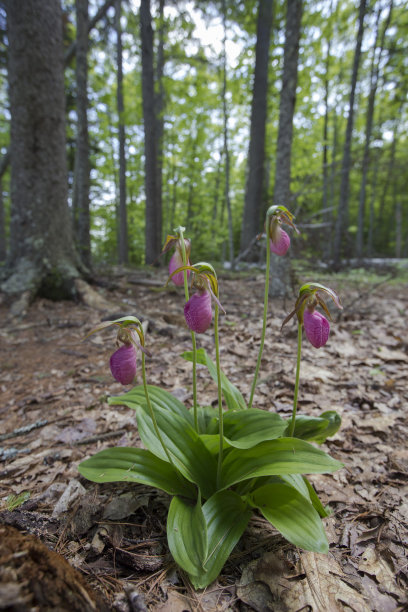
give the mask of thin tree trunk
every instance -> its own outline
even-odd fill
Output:
[[[161,251],[161,233],[162,213],[157,194],[157,124],[155,110],[154,74],[153,53],[153,33],[150,6],[150,0],[141,0],[140,13],[140,27],[142,51],[142,89],[145,143],[145,185],[146,203],[145,226],[145,259],[148,264],[155,262]]]
[[[374,106],[379,77],[380,64],[383,51],[386,32],[390,22],[393,8],[393,2],[391,1],[387,18],[382,31],[378,55],[376,52],[379,29],[379,24],[381,11],[381,7],[378,8],[375,41],[374,40],[373,53],[370,75],[370,88],[366,120],[366,129],[364,151],[362,166],[362,176],[360,189],[358,215],[356,243],[356,256],[360,259],[363,255],[363,238],[367,181],[368,172],[370,163],[370,148],[374,114]]]
[[[159,18],[158,41],[157,57],[156,80],[155,103],[156,127],[156,148],[157,154],[156,177],[156,197],[158,210],[162,210],[163,204],[163,197],[162,193],[163,185],[163,145],[165,95],[163,79],[164,77],[164,45],[165,31],[164,8],[165,3],[164,0],[159,0]],[[160,236],[160,243],[162,242],[163,236]]]
[[[278,137],[276,155],[274,194],[273,200],[276,205],[290,206],[291,157],[293,133],[293,121],[295,106],[298,69],[298,61],[302,12],[302,0],[288,0],[286,18],[283,71],[282,76],[282,86],[280,100]],[[269,292],[270,296],[288,296],[291,276],[290,267],[290,257],[283,258],[272,254],[271,259],[271,267],[273,271]]]
[[[333,255],[335,268],[339,268],[342,255],[342,243],[345,232],[348,226],[349,208],[349,179],[351,164],[351,146],[354,118],[354,111],[355,93],[359,68],[363,35],[364,31],[364,20],[366,9],[366,0],[360,0],[359,13],[359,24],[354,55],[350,94],[349,101],[349,109],[343,153],[341,176],[339,204],[336,223],[334,241]]]
[[[403,222],[402,211],[402,206],[400,197],[395,192],[395,232],[396,236],[395,243],[395,257],[400,259],[402,251],[402,226]]]
[[[121,16],[121,0],[115,0],[115,25],[117,40],[117,101],[118,123],[119,168],[119,198],[118,215],[119,219],[118,244],[118,256],[119,264],[126,264],[128,261],[128,238],[127,215],[126,192],[126,164],[125,141],[126,140],[124,114],[123,83],[122,35],[121,24],[120,20]]]
[[[89,147],[87,110],[88,106],[87,85],[87,77],[88,65],[87,61],[88,41],[88,0],[76,0],[77,33],[76,42],[76,98],[77,128],[74,173],[73,205],[74,227],[74,236],[81,259],[85,266],[89,268],[91,264],[90,219],[89,194],[90,182]]]
[[[223,43],[223,86],[222,90],[223,110],[223,129],[224,143],[225,165],[225,200],[227,209],[228,223],[229,249],[229,254],[231,269],[234,270],[234,258],[233,235],[233,226],[231,205],[230,196],[230,158],[228,138],[228,118],[229,120],[226,95],[227,97],[227,65],[226,42],[226,5],[225,0],[222,1],[223,16],[223,28],[224,32]]]
[[[377,219],[375,237],[376,235],[375,246],[376,250],[381,251],[381,249],[386,240],[386,236],[387,232],[386,227],[386,206],[388,190],[393,181],[395,165],[396,154],[398,139],[398,122],[395,118],[394,122],[393,139],[391,145],[390,157],[387,169],[387,175],[383,187]]]
[[[293,132],[293,121],[296,98],[297,77],[301,19],[302,15],[302,0],[288,0],[287,7],[284,54],[284,61],[282,79],[282,88],[280,98],[278,141],[277,143],[274,197],[275,204],[286,206],[290,205],[291,156]]]
[[[327,44],[327,53],[325,62],[324,95],[324,103],[325,109],[323,131],[323,188],[322,207],[323,213],[322,220],[326,227],[326,238],[323,247],[323,256],[326,260],[330,257],[331,241],[331,217],[329,203],[329,183],[328,152],[329,147],[328,142],[329,107],[328,99],[329,97],[329,80],[328,76],[330,63],[331,43],[331,39],[328,39]]]
[[[377,187],[379,171],[379,164],[380,154],[378,151],[375,158],[373,173],[373,181],[371,187],[371,193],[369,205],[369,221],[367,243],[367,256],[372,258],[373,254],[373,244],[375,217],[374,207],[377,191]]]
[[[0,262],[4,262],[6,259],[6,255],[7,251],[6,244],[5,219],[4,202],[3,196],[3,192],[2,181],[0,177]]]
[[[88,34],[106,14],[109,8],[114,4],[115,0],[107,0],[100,8],[91,20],[88,21],[88,25],[87,30]],[[66,52],[64,57],[65,65],[69,65],[73,59],[76,53],[76,40],[70,46]]]
[[[272,23],[273,5],[273,0],[259,0],[257,27],[257,37],[255,55],[255,68],[251,112],[251,120],[248,169],[248,176],[246,185],[244,211],[241,230],[240,251],[245,251],[255,236],[260,230],[262,223],[261,217],[264,163],[265,153],[265,135],[267,111],[267,99],[270,37]]]

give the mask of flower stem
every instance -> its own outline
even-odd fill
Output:
[[[195,332],[191,331],[193,359],[192,366],[193,364],[193,403],[194,425],[197,432],[199,434],[198,421],[197,396],[197,353]],[[184,239],[183,234],[183,229],[179,226],[178,233],[180,238],[182,253],[183,264],[187,266],[187,258]],[[183,275],[184,279],[184,283],[185,301],[187,302],[189,299],[189,294],[188,283],[187,270],[184,270]]]
[[[248,408],[252,408],[253,399],[258,376],[260,367],[264,344],[265,340],[268,308],[269,292],[270,263],[269,233],[269,225],[267,221],[267,233],[266,256],[265,288],[264,297],[263,323],[261,339],[257,361],[253,380],[251,390],[250,400],[249,401]]]
[[[142,351],[142,368],[143,384],[145,396],[147,404],[156,434],[169,461],[175,469],[176,469],[170,454],[164,442],[159,430],[153,409],[148,391],[146,377],[145,356]]]
[[[296,417],[298,396],[299,384],[300,368],[301,358],[302,336],[302,324],[298,321],[298,336],[297,357],[296,374],[294,395],[292,416],[288,436],[293,437],[295,426],[295,421]]]
[[[219,332],[218,328],[219,310],[218,304],[215,304],[215,317],[214,321],[215,339],[216,363],[218,396],[219,422],[219,452],[218,456],[217,479],[217,489],[220,485],[223,454],[223,417],[222,400],[221,377],[220,359],[219,342]]]

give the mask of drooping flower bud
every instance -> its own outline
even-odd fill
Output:
[[[286,231],[281,228],[278,224],[274,233],[274,237],[270,239],[270,251],[280,256],[285,255],[289,248],[290,244],[290,238]]]
[[[187,325],[191,330],[197,333],[204,333],[210,326],[212,319],[211,296],[208,290],[204,290],[194,294],[189,298],[184,307],[184,314]]]
[[[181,251],[177,247],[170,260],[169,265],[169,275],[171,275],[174,271],[183,266],[183,260]],[[184,282],[184,272],[182,271],[175,274],[171,277],[172,282],[177,286],[182,286]],[[190,270],[187,270],[187,277],[188,279],[191,273]],[[190,263],[187,259],[187,266]]]
[[[330,326],[329,322],[320,312],[306,308],[305,309],[303,315],[303,323],[306,335],[311,344],[316,348],[319,348],[325,345],[328,339],[330,331]]]
[[[275,206],[270,207],[267,212],[265,227],[266,225],[267,238],[269,235],[269,243],[270,251],[280,256],[282,256],[286,254],[289,248],[291,240],[286,231],[282,229],[282,222],[290,226],[298,233],[299,233],[293,222],[293,216],[287,208],[283,206]]]
[[[177,286],[182,286],[184,283],[184,269],[174,275],[174,272],[185,265],[190,266],[190,262],[189,259],[191,251],[191,245],[190,240],[182,237],[182,232],[186,229],[181,226],[174,231],[181,232],[178,236],[168,235],[162,251],[164,254],[174,247],[175,249],[169,263],[169,272],[170,280]],[[183,247],[185,251],[186,262],[184,265],[183,252]],[[190,277],[191,271],[186,269],[188,279]]]
[[[133,344],[124,344],[111,355],[110,360],[110,367],[112,375],[117,381],[123,385],[127,385],[132,383],[135,377],[137,368],[136,349]]]

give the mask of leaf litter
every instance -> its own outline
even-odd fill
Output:
[[[84,336],[102,321],[133,313],[148,324],[148,347],[152,355],[147,364],[149,381],[166,389],[191,405],[191,365],[179,356],[190,347],[190,335],[182,320],[183,296],[172,289],[163,290],[157,280],[165,282],[164,273],[157,273],[150,284],[133,271],[127,275],[111,272],[100,291],[116,312],[102,312],[67,302],[36,301],[23,321],[7,322],[6,306],[0,306],[0,387],[2,398],[0,409],[0,521],[4,529],[16,527],[23,538],[25,532],[69,562],[90,590],[80,597],[102,597],[109,609],[121,611],[246,610],[345,610],[385,612],[405,609],[408,580],[407,550],[408,426],[406,410],[408,346],[404,316],[408,288],[398,283],[367,292],[361,312],[358,308],[359,288],[347,285],[341,292],[344,307],[326,347],[316,352],[305,345],[301,373],[299,412],[315,416],[326,410],[336,409],[344,419],[340,431],[323,446],[346,467],[334,475],[316,475],[311,478],[324,503],[328,503],[333,513],[325,522],[331,548],[328,556],[297,550],[286,542],[262,517],[254,517],[217,581],[204,592],[194,592],[182,572],[176,568],[167,550],[165,526],[169,498],[163,493],[141,485],[115,484],[96,485],[80,478],[76,465],[99,450],[114,445],[140,445],[132,410],[107,404],[107,397],[123,393],[123,388],[111,378],[108,362],[114,348],[114,334],[104,331],[83,342]],[[221,278],[220,289],[227,315],[220,319],[222,369],[248,398],[258,349],[264,286],[261,274],[244,278]],[[271,300],[264,355],[254,405],[289,416],[293,397],[296,341],[294,325],[280,332],[280,325],[290,308],[280,300]],[[33,596],[19,586],[19,571],[2,541],[0,552],[4,567],[0,572],[0,587],[27,604]],[[201,403],[216,403],[216,389],[203,366],[197,368]],[[212,331],[199,337],[199,345],[213,355]],[[43,571],[29,555],[30,576]]]

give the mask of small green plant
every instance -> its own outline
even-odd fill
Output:
[[[6,499],[6,506],[8,511],[12,511],[16,509],[30,499],[30,492],[28,491],[24,491],[18,495],[10,494]]]
[[[180,227],[166,240],[165,251],[174,246],[176,250],[170,262],[169,280],[184,286],[186,302],[184,308],[185,321],[192,333],[192,349],[182,356],[193,363],[193,406],[191,410],[164,389],[147,384],[145,336],[140,321],[132,316],[106,322],[90,333],[116,325],[119,348],[112,355],[110,365],[113,376],[123,384],[130,384],[137,373],[137,355],[141,352],[142,382],[123,395],[109,399],[110,405],[125,405],[135,410],[140,437],[145,448],[112,448],[101,451],[80,464],[79,472],[94,483],[125,481],[146,484],[164,491],[172,496],[167,519],[168,546],[175,561],[188,575],[194,588],[204,588],[214,581],[243,533],[254,511],[260,513],[293,544],[307,550],[324,553],[329,549],[322,521],[328,514],[305,474],[333,472],[343,465],[311,443],[322,443],[340,427],[340,416],[330,410],[315,418],[297,414],[302,332],[304,328],[308,340],[318,349],[327,342],[330,326],[328,320],[315,309],[319,306],[329,315],[322,296],[327,295],[341,308],[336,292],[318,283],[307,283],[301,288],[294,310],[283,323],[296,314],[298,321],[298,344],[295,391],[292,417],[288,421],[276,413],[252,407],[265,338],[268,309],[268,287],[270,271],[270,251],[282,256],[289,249],[290,238],[281,226],[283,222],[294,227],[292,214],[283,206],[274,206],[268,210],[265,227],[268,245],[262,337],[248,405],[240,390],[222,373],[220,361],[219,316],[221,309],[218,280],[214,268],[206,262],[190,264],[190,243],[184,239],[184,228]],[[197,398],[196,370],[198,363],[205,365],[218,387],[218,407],[200,405]],[[203,348],[197,349],[196,334],[205,333],[213,319],[214,308],[215,363]],[[189,275],[193,292],[191,296],[188,284]]]

